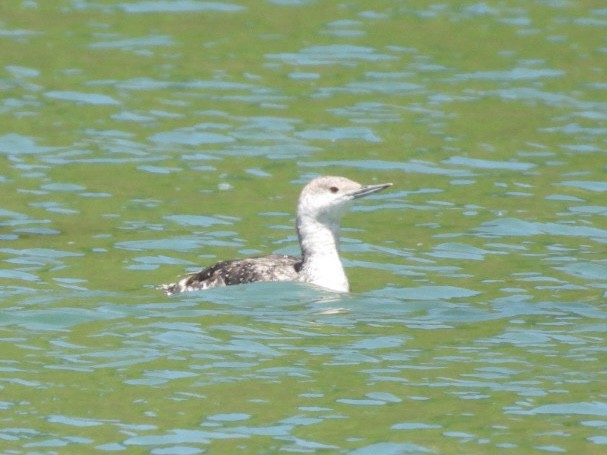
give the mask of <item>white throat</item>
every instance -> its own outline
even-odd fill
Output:
[[[337,292],[349,292],[349,284],[339,254],[339,221],[330,219],[320,221],[314,217],[304,216],[297,216],[297,230],[302,251],[303,263],[299,279]]]

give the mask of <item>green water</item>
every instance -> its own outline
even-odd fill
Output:
[[[0,449],[6,454],[69,453],[338,453],[367,454],[604,453],[607,444],[606,335],[607,256],[607,82],[607,10],[602,2],[469,2],[272,0],[265,2],[4,0],[0,5],[0,192],[0,338]],[[344,175],[365,183],[394,182],[393,188],[363,201],[344,219],[342,250],[353,293],[339,296],[294,283],[266,283],[165,298],[154,287],[217,260],[274,252],[298,254],[293,211],[299,190],[310,178],[322,174]]]

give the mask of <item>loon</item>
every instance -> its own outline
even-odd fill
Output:
[[[263,281],[303,281],[336,292],[349,292],[349,283],[339,255],[339,238],[340,220],[351,206],[354,200],[374,193],[389,187],[392,183],[362,185],[345,177],[333,176],[322,176],[312,180],[301,191],[297,207],[296,228],[301,249],[302,256],[273,255],[225,261],[219,262],[200,271],[188,275],[174,283],[161,285],[160,289],[168,295],[184,292],[202,290],[217,287]]]

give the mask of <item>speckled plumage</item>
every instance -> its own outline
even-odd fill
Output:
[[[294,256],[278,255],[270,255],[262,257],[247,258],[239,260],[228,260],[219,262],[200,271],[188,275],[177,282],[167,285],[163,285],[162,289],[169,295],[176,293],[199,290],[203,290],[215,287],[243,284],[259,281],[296,281],[301,267],[302,259]]]
[[[343,177],[326,176],[314,179],[303,188],[298,201],[296,227],[303,257],[274,255],[236,260],[222,261],[195,273],[190,274],[176,282],[161,286],[167,295],[216,287],[249,283],[259,281],[301,281],[311,283],[336,292],[348,292],[349,284],[339,254],[339,234],[340,220],[355,199],[374,193],[391,185],[391,183],[365,186]]]

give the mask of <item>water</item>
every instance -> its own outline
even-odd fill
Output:
[[[605,70],[607,11],[600,2],[468,2],[451,4],[383,1],[337,2],[69,1],[4,1],[0,33],[2,45],[0,155],[0,323],[3,345],[0,409],[2,453],[272,453],[276,452],[380,454],[423,453],[603,453],[607,442],[605,307],[607,281],[605,205],[607,90]],[[342,251],[354,292],[343,297],[294,283],[259,284],[166,298],[153,287],[216,260],[273,252],[298,254],[292,214],[300,187],[317,174],[339,174],[367,183],[393,181],[394,188],[361,202],[344,220]]]

